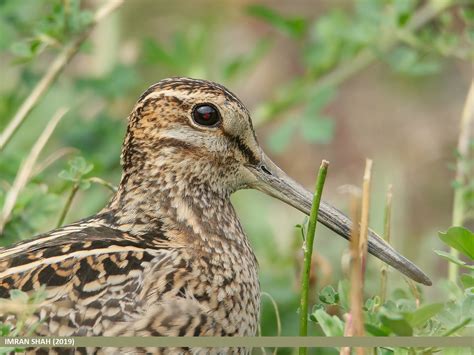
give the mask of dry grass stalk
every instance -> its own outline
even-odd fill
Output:
[[[354,223],[351,233],[350,249],[351,253],[351,273],[350,278],[351,282],[350,297],[350,306],[351,310],[349,315],[346,315],[346,323],[345,336],[364,336],[364,317],[362,309],[363,303],[364,276],[365,270],[365,263],[367,252],[368,224],[369,218],[370,196],[370,188],[372,164],[372,160],[367,159],[364,174],[362,194],[362,200],[354,195],[351,200],[351,216],[353,221],[360,221],[360,223]],[[350,354],[350,349],[346,347],[340,350],[340,354]],[[356,348],[356,354],[365,354],[364,348]]]
[[[388,187],[386,198],[386,203],[384,217],[384,232],[383,236],[385,241],[390,245],[391,229],[391,222],[392,200],[393,194],[392,190],[393,188],[391,184]],[[384,263],[382,263],[381,270],[381,279],[380,304],[384,304],[386,299],[387,291],[387,265]]]
[[[68,45],[62,50],[51,64],[44,75],[24,101],[14,116],[0,136],[0,152],[5,146],[24,121],[27,116],[46,92],[66,66],[78,51],[83,42],[87,39],[90,33],[95,26],[123,3],[123,0],[109,0],[101,7],[96,12],[92,21],[86,29],[80,34]]]
[[[97,177],[92,177],[88,179],[89,181],[103,186],[107,188],[113,193],[117,192],[118,189],[117,186],[116,186],[109,182],[101,178]]]
[[[366,158],[366,163],[363,181],[362,199],[361,216],[360,228],[359,247],[359,251],[361,260],[362,274],[361,283],[363,288],[365,270],[366,264],[368,237],[369,220],[370,198],[371,173],[372,167],[372,160]]]
[[[406,281],[409,287],[411,292],[415,298],[415,302],[416,308],[419,308],[421,303],[421,296],[419,291],[415,283],[411,280],[405,277],[403,279]]]
[[[351,253],[351,273],[350,278],[351,282],[350,295],[350,302],[352,325],[352,331],[350,332],[352,336],[363,336],[363,316],[362,311],[363,297],[361,279],[363,277],[362,270],[362,264],[360,250],[360,227],[358,223],[354,223],[351,235],[350,251]],[[355,222],[356,221],[360,220],[361,214],[361,201],[359,197],[354,197],[351,202],[351,216]]]
[[[31,176],[32,177],[36,176],[40,174],[50,166],[60,159],[68,155],[70,155],[78,153],[79,151],[78,149],[71,147],[66,147],[57,150],[41,162],[37,164],[36,165],[33,170]]]
[[[360,236],[359,223],[353,223],[353,228],[351,232],[350,249],[351,260],[350,275],[350,282],[351,286],[350,291],[350,313],[345,315],[346,324],[344,334],[346,336],[359,336],[363,335],[363,320],[362,305],[363,297],[361,283],[362,271],[360,254],[359,249],[359,238]],[[360,212],[361,200],[358,194],[352,193],[351,197],[350,209],[352,221],[356,221],[360,220],[361,210]],[[340,348],[340,355],[349,355],[352,350],[348,347]]]
[[[358,251],[360,258],[359,273],[360,271],[359,280],[360,283],[355,292],[359,293],[357,297],[358,304],[357,313],[353,313],[354,335],[357,336],[364,336],[364,316],[362,310],[366,263],[367,256],[368,242],[369,215],[370,203],[370,193],[372,164],[372,160],[366,159],[365,171],[363,180],[361,212],[360,233],[358,247]],[[361,355],[365,354],[365,348],[356,348],[356,354]]]
[[[48,123],[43,131],[33,146],[30,152],[24,161],[16,176],[14,181],[6,196],[4,205],[0,215],[0,233],[2,233],[5,225],[8,221],[11,215],[11,213],[14,207],[19,194],[25,186],[31,175],[39,155],[59,122],[67,112],[66,108],[60,108]]]
[[[343,316],[345,323],[344,336],[347,337],[352,336],[352,330],[353,326],[352,321],[352,317],[351,313],[347,313]],[[340,355],[350,355],[351,353],[351,348],[349,347],[342,347],[340,350]]]

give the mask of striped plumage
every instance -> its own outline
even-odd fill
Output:
[[[7,298],[12,288],[29,292],[46,284],[47,298],[29,321],[42,320],[36,332],[41,335],[161,335],[165,336],[200,335],[246,336],[256,334],[259,320],[260,295],[256,259],[229,199],[232,193],[241,188],[257,188],[308,213],[312,195],[292,181],[266,157],[257,142],[248,111],[236,96],[220,85],[211,82],[186,78],[172,78],[163,80],[152,86],[142,95],[131,113],[122,153],[123,175],[117,192],[106,207],[96,215],[7,248],[0,250],[0,297]],[[369,250],[411,277],[425,283],[429,282],[419,270],[383,243],[372,233]],[[347,238],[351,223],[336,210],[323,203],[320,221]],[[211,127],[201,126],[192,119],[197,106],[204,103],[218,109],[220,124]],[[3,320],[14,323],[14,316],[3,314]]]

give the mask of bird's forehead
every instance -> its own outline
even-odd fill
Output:
[[[142,102],[147,100],[150,98],[158,97],[162,95],[167,96],[173,96],[181,100],[194,101],[198,102],[208,100],[216,104],[225,105],[229,107],[233,106],[237,109],[247,111],[245,107],[236,95],[220,84],[205,80],[186,78],[168,78],[170,79],[165,79],[149,87],[142,95],[137,102]]]

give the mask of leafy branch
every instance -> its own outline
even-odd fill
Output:
[[[275,99],[265,103],[256,109],[254,115],[254,122],[255,126],[261,126],[271,121],[282,119],[285,117],[282,113],[289,110],[295,106],[308,100],[317,93],[329,87],[337,86],[372,64],[384,54],[392,50],[396,45],[410,37],[413,33],[417,31],[444,12],[450,7],[460,3],[452,0],[440,1],[433,1],[429,1],[416,11],[406,23],[398,29],[382,30],[380,34],[376,33],[377,42],[366,46],[356,54],[339,64],[329,71],[322,69],[325,74],[320,76],[321,71],[309,72],[289,83],[275,94]],[[275,20],[271,23],[275,24]],[[288,26],[287,22],[284,26]]]
[[[98,9],[89,25],[67,45],[61,51],[51,64],[46,72],[28,96],[23,102],[16,113],[0,136],[0,153],[24,121],[27,116],[55,81],[67,65],[79,50],[84,41],[88,38],[91,32],[96,26],[101,21],[120,6],[124,0],[111,0],[106,2],[103,6]]]

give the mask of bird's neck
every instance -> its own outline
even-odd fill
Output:
[[[146,237],[159,243],[164,238],[167,243],[174,243],[178,245],[193,245],[221,249],[230,244],[249,248],[247,240],[230,200],[230,192],[218,189],[196,178],[178,179],[175,172],[162,170],[154,175],[146,174],[130,174],[124,173],[118,190],[104,210],[99,214],[104,223],[114,228],[139,236]]]

